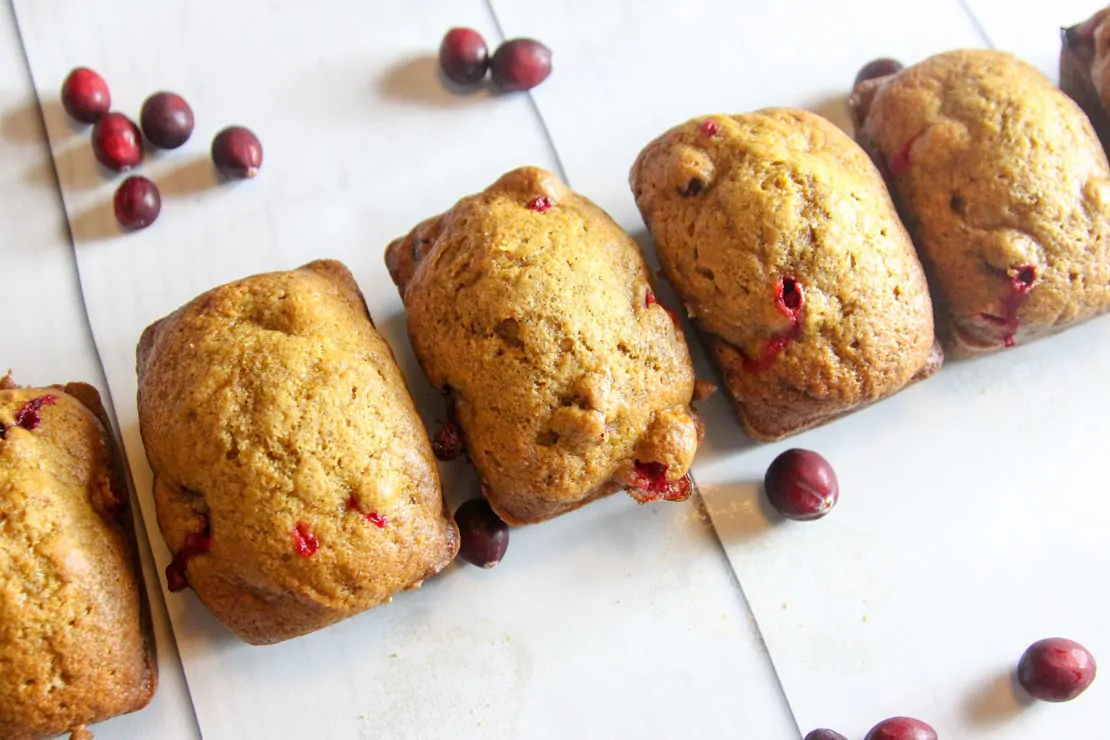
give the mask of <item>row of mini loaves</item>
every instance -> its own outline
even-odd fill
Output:
[[[892,76],[859,85],[850,100],[861,146],[815,114],[784,109],[697,118],[662,135],[642,150],[630,182],[664,269],[705,341],[744,426],[757,439],[779,439],[889,395],[939,369],[942,354],[934,335],[934,304],[948,349],[986,351],[1034,340],[1110,308],[1110,167],[1085,114],[1030,67],[1003,52],[965,51],[940,55]],[[213,289],[146,329],[138,346],[139,426],[153,473],[159,526],[174,557],[166,575],[171,591],[191,587],[219,620],[249,643],[268,644],[305,634],[384,602],[441,570],[458,552],[460,533],[444,505],[431,444],[389,347],[375,329],[351,273],[336,261],[319,261],[291,271],[262,274]],[[390,244],[385,259],[404,301],[412,347],[429,380],[447,399],[450,428],[477,471],[486,498],[501,518],[514,525],[542,521],[622,489],[641,502],[689,497],[688,472],[703,431],[692,402],[707,390],[695,376],[678,315],[658,302],[639,247],[602,210],[543,170],[522,167]],[[78,452],[98,464],[71,467],[72,485],[40,494],[62,501],[114,466],[103,442],[50,444],[50,425],[91,424],[69,412],[63,393],[0,389],[0,474],[14,480],[0,506],[31,537],[50,537],[25,507],[39,492],[20,471],[28,459]],[[61,712],[54,693],[22,676],[0,683],[0,734],[50,734],[143,705],[104,707],[90,702],[104,693],[96,676],[58,666],[72,695]],[[35,572],[34,597],[62,588],[85,614],[138,597],[138,581],[103,585],[65,559],[54,570],[6,568],[0,576],[17,587]],[[52,596],[35,607],[36,630],[78,637],[63,602]],[[153,691],[146,644],[137,636],[112,657]],[[41,647],[20,650],[20,671],[38,670],[58,653],[46,636]],[[104,542],[79,539],[75,530],[66,547],[96,559],[118,556]],[[118,507],[90,504],[86,519],[118,517]],[[4,625],[26,622],[27,605],[5,613]],[[139,630],[138,606],[126,613],[107,611]]]

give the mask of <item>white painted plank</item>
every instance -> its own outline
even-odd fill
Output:
[[[0,5],[0,163],[0,273],[5,287],[0,292],[0,316],[4,325],[0,335],[0,376],[10,368],[18,383],[42,385],[81,380],[97,387],[108,403],[107,390],[82,304],[73,253],[31,78],[23,57],[15,20],[8,2]],[[107,739],[142,740],[153,737],[184,740],[199,737],[145,533],[139,523],[139,545],[153,612],[159,657],[160,687],[151,704],[141,712],[105,722],[90,729]]]
[[[354,270],[378,325],[396,350],[427,422],[443,413],[411,356],[398,298],[381,261],[387,241],[515,165],[556,166],[527,97],[455,97],[441,89],[431,56],[449,25],[473,25],[497,39],[487,6],[479,0],[324,4],[265,2],[162,4],[123,0],[88,7],[54,0],[33,0],[16,3],[37,86],[48,100],[69,68],[85,63],[106,75],[119,107],[134,114],[145,94],[164,87],[183,93],[198,114],[195,138],[183,151],[151,159],[142,168],[163,186],[163,216],[149,231],[118,236],[107,207],[113,184],[102,179],[84,142],[71,141],[64,119],[49,115],[47,122],[75,238],[86,303],[114,399],[144,510],[151,513],[150,476],[139,440],[135,413],[134,346],[143,326],[206,288],[253,272],[291,267],[317,257],[340,257]],[[169,608],[204,738],[409,737],[723,736],[734,732],[766,703],[789,721],[774,683],[752,681],[768,671],[734,579],[710,526],[691,504],[639,508],[620,496],[543,525],[515,531],[507,559],[490,573],[458,565],[392,604],[303,639],[270,648],[247,648],[221,629],[190,594],[170,596]],[[258,179],[216,188],[205,160],[211,135],[229,122],[252,126],[262,138],[266,159]],[[457,463],[443,468],[448,493],[455,504],[474,490],[473,476]],[[169,556],[153,526],[156,559],[164,566]]]
[[[894,714],[913,714],[932,722],[946,739],[1110,737],[1110,702],[1098,681],[1083,699],[1067,706],[1020,707],[1006,677],[1027,644],[1057,632],[1084,642],[1098,655],[1110,655],[1110,600],[1098,580],[1110,563],[1105,533],[1110,522],[1101,502],[1100,447],[1110,425],[1096,410],[1105,406],[1110,320],[1101,320],[1059,337],[981,361],[949,365],[937,377],[871,409],[774,446],[754,446],[745,440],[721,397],[708,402],[708,443],[694,465],[704,498],[759,624],[800,727],[834,726],[849,737],[861,737],[874,722]],[[650,1],[601,3],[573,0],[553,7],[519,0],[493,0],[507,35],[538,37],[555,50],[555,73],[534,95],[571,182],[594,197],[631,231],[643,230],[625,178],[639,147],[670,126],[701,113],[746,111],[775,104],[808,107],[847,127],[842,98],[859,65],[874,57],[894,55],[909,63],[946,49],[984,44],[960,2],[743,3]],[[757,493],[765,468],[778,452],[793,445],[816,449],[831,458],[843,481],[841,503],[827,520],[806,526],[769,518]],[[1035,3],[1007,3],[1008,14],[1033,16]]]

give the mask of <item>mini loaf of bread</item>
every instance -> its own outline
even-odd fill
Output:
[[[1108,310],[1110,297],[1110,167],[1090,123],[1078,106],[1031,66],[1004,52],[976,50],[943,53],[897,74],[857,85],[850,101],[859,139],[883,169],[931,278],[950,343],[963,354],[991,351],[1036,339]]]
[[[863,151],[849,137],[821,117],[794,109],[770,109],[742,115],[701,117],[675,127],[646,146],[631,169],[630,185],[653,239],[663,268],[703,335],[747,434],[759,440],[780,439],[887,396],[935,371],[943,360],[933,336],[932,311],[924,274],[879,174]]]
[[[0,739],[33,740],[72,731],[74,737],[91,737],[82,727],[143,708],[151,699],[157,687],[157,662],[144,586],[139,571],[131,518],[104,411],[95,388],[80,383],[48,388],[19,388],[7,377],[0,379],[0,528],[4,535],[0,540]]]
[[[1089,118],[1105,149],[1110,147],[1110,8],[1103,8],[1084,22],[1066,29],[1062,33],[1062,42],[1060,62],[1060,88],[1080,105]]]
[[[146,329],[138,347],[138,405],[141,433],[153,474],[158,523],[174,558],[166,573],[171,591],[190,586],[218,619],[248,643],[270,644],[316,630],[389,600],[397,591],[416,587],[443,568],[458,551],[458,530],[445,511],[431,447],[389,346],[376,331],[351,273],[339,262],[317,261],[296,270],[258,275],[211,290]]]
[[[646,264],[635,242],[602,210],[542,169],[528,167],[509,172],[482,193],[462,199],[450,211],[424,222],[387,248],[386,262],[404,300],[412,346],[431,383],[445,394],[490,504],[503,520],[513,524],[537,522],[569,511],[623,488],[640,501],[687,498],[690,491],[687,473],[699,442],[699,419],[690,405],[695,379],[683,332],[653,294]]]

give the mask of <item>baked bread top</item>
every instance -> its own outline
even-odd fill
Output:
[[[1110,167],[1091,125],[1078,106],[1030,65],[1003,51],[967,50],[936,55],[893,76],[859,85],[851,100],[861,142],[882,163],[961,344],[981,350],[995,349],[1046,334],[1105,310],[1110,301]]]
[[[176,562],[170,578],[185,578],[220,620],[250,643],[270,643],[308,632],[382,602],[443,568],[458,550],[457,529],[445,512],[431,447],[389,346],[374,328],[351,273],[337,261],[317,261],[296,270],[258,275],[210,290],[145,330],[138,348],[139,414],[142,436],[154,475],[158,520]]]
[[[449,396],[466,439],[466,448],[484,484],[491,505],[507,521],[521,523],[546,519],[624,486],[643,500],[653,494],[683,499],[690,491],[661,490],[686,475],[698,445],[698,431],[691,403],[695,377],[681,328],[655,299],[644,260],[635,242],[601,209],[540,168],[526,167],[507,173],[483,192],[461,199],[451,210],[422,224],[390,246],[385,259],[404,299],[412,345],[431,383]]]
[[[923,271],[879,174],[866,155],[847,135],[819,116],[799,110],[779,108],[738,115],[700,117],[673,128],[646,146],[631,170],[630,183],[639,208],[655,240],[661,264],[698,326],[716,342],[724,342],[742,356],[736,373],[726,373],[729,390],[763,418],[748,427],[757,436],[775,438],[806,425],[804,421],[828,416],[899,389],[930,363],[934,343],[931,306]]]
[[[145,595],[138,573],[126,495],[96,390],[78,382],[63,387],[19,388],[7,378],[0,380],[0,528],[5,534],[0,540],[0,737],[21,740],[55,735],[141,708],[151,700],[157,685],[157,666]]]

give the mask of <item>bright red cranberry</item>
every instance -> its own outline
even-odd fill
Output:
[[[297,522],[292,532],[294,543],[294,549],[300,557],[308,558],[312,556],[319,550],[319,544],[317,538],[313,535],[308,525],[304,522]]]
[[[530,39],[514,39],[505,42],[496,50],[491,61],[491,72],[493,81],[498,88],[505,91],[529,90],[543,82],[552,71],[552,52],[540,42]]]
[[[820,729],[816,729],[810,732],[805,736],[804,740],[847,740],[847,738],[841,734],[832,730],[822,728]]]
[[[1015,292],[1023,295],[1028,293],[1032,288],[1037,278],[1037,274],[1035,266],[1031,265],[1027,265],[1018,269],[1012,280],[1012,286]]]
[[[899,150],[892,155],[889,159],[888,168],[890,175],[896,178],[900,177],[908,171],[912,164],[911,160],[912,148],[920,135],[911,138],[904,143]]]
[[[770,465],[765,476],[765,489],[770,503],[785,517],[800,521],[814,520],[825,516],[837,502],[839,493],[836,475],[829,463],[817,453],[801,449],[790,449],[779,455]]]
[[[907,717],[895,717],[884,720],[871,729],[866,736],[864,740],[938,740],[938,734],[931,726],[919,720]]]
[[[475,30],[468,28],[451,28],[442,40],[438,56],[440,67],[447,78],[460,85],[473,85],[482,81],[489,67],[488,47],[483,37]]]
[[[83,67],[72,70],[64,82],[61,93],[63,107],[71,117],[83,123],[94,123],[110,109],[111,99],[110,92],[104,79],[94,71]]]
[[[634,463],[634,472],[632,481],[628,491],[629,495],[640,504],[644,504],[663,500],[679,502],[688,499],[691,492],[691,484],[688,474],[674,481],[667,480],[669,464],[655,461],[636,461]]]
[[[156,185],[147,178],[140,176],[130,176],[121,183],[114,196],[113,201],[115,215],[118,222],[123,228],[130,230],[141,230],[152,224],[159,215],[161,206],[160,194]]]
[[[388,517],[375,511],[373,511],[366,514],[366,519],[375,526],[379,528],[385,528],[388,524]]]
[[[1095,659],[1087,649],[1074,641],[1062,638],[1048,638],[1035,643],[1028,648],[1020,660],[1017,671],[1019,683],[1034,698],[1049,702],[1064,702],[1072,700],[1084,692],[1094,680],[1097,668]]]
[[[706,119],[701,125],[700,129],[702,134],[707,137],[711,137],[716,136],[719,132],[719,124],[715,121],[711,119]]]
[[[872,61],[863,66],[858,73],[852,86],[858,85],[863,81],[879,78],[900,72],[904,67],[899,61],[889,58],[881,58]]]
[[[455,519],[461,534],[460,553],[464,559],[473,564],[485,568],[492,568],[504,557],[509,541],[509,528],[497,515],[484,498],[467,500],[455,511]]]
[[[551,201],[546,195],[540,195],[533,198],[527,205],[528,208],[541,214],[547,213],[553,206]]]
[[[216,135],[212,144],[211,155],[217,169],[225,176],[231,178],[251,178],[256,175],[262,163],[263,155],[262,145],[254,133],[242,126],[233,126],[224,129]]]
[[[208,516],[202,516],[200,530],[187,534],[182,546],[174,555],[173,561],[166,568],[165,573],[167,580],[167,587],[172,592],[179,592],[189,587],[186,568],[188,561],[195,557],[209,552],[212,547],[212,536],[210,522]]]
[[[656,297],[653,291],[649,289],[645,296],[645,307],[649,308],[653,305],[657,303]]]
[[[445,462],[453,460],[460,456],[464,450],[464,445],[461,432],[456,422],[447,422],[440,427],[432,442],[433,451],[437,459]]]
[[[43,407],[53,405],[57,400],[57,396],[50,394],[29,400],[22,405],[15,417],[15,424],[28,431],[33,431],[41,424],[41,411]]]
[[[140,117],[142,132],[151,143],[163,149],[175,149],[183,145],[191,136],[194,126],[194,117],[192,109],[183,98],[173,92],[158,92],[148,98],[143,105]]]
[[[106,167],[115,171],[126,171],[139,164],[143,153],[143,138],[138,126],[123,114],[113,111],[102,116],[97,120],[92,133],[92,146],[97,159]]]

